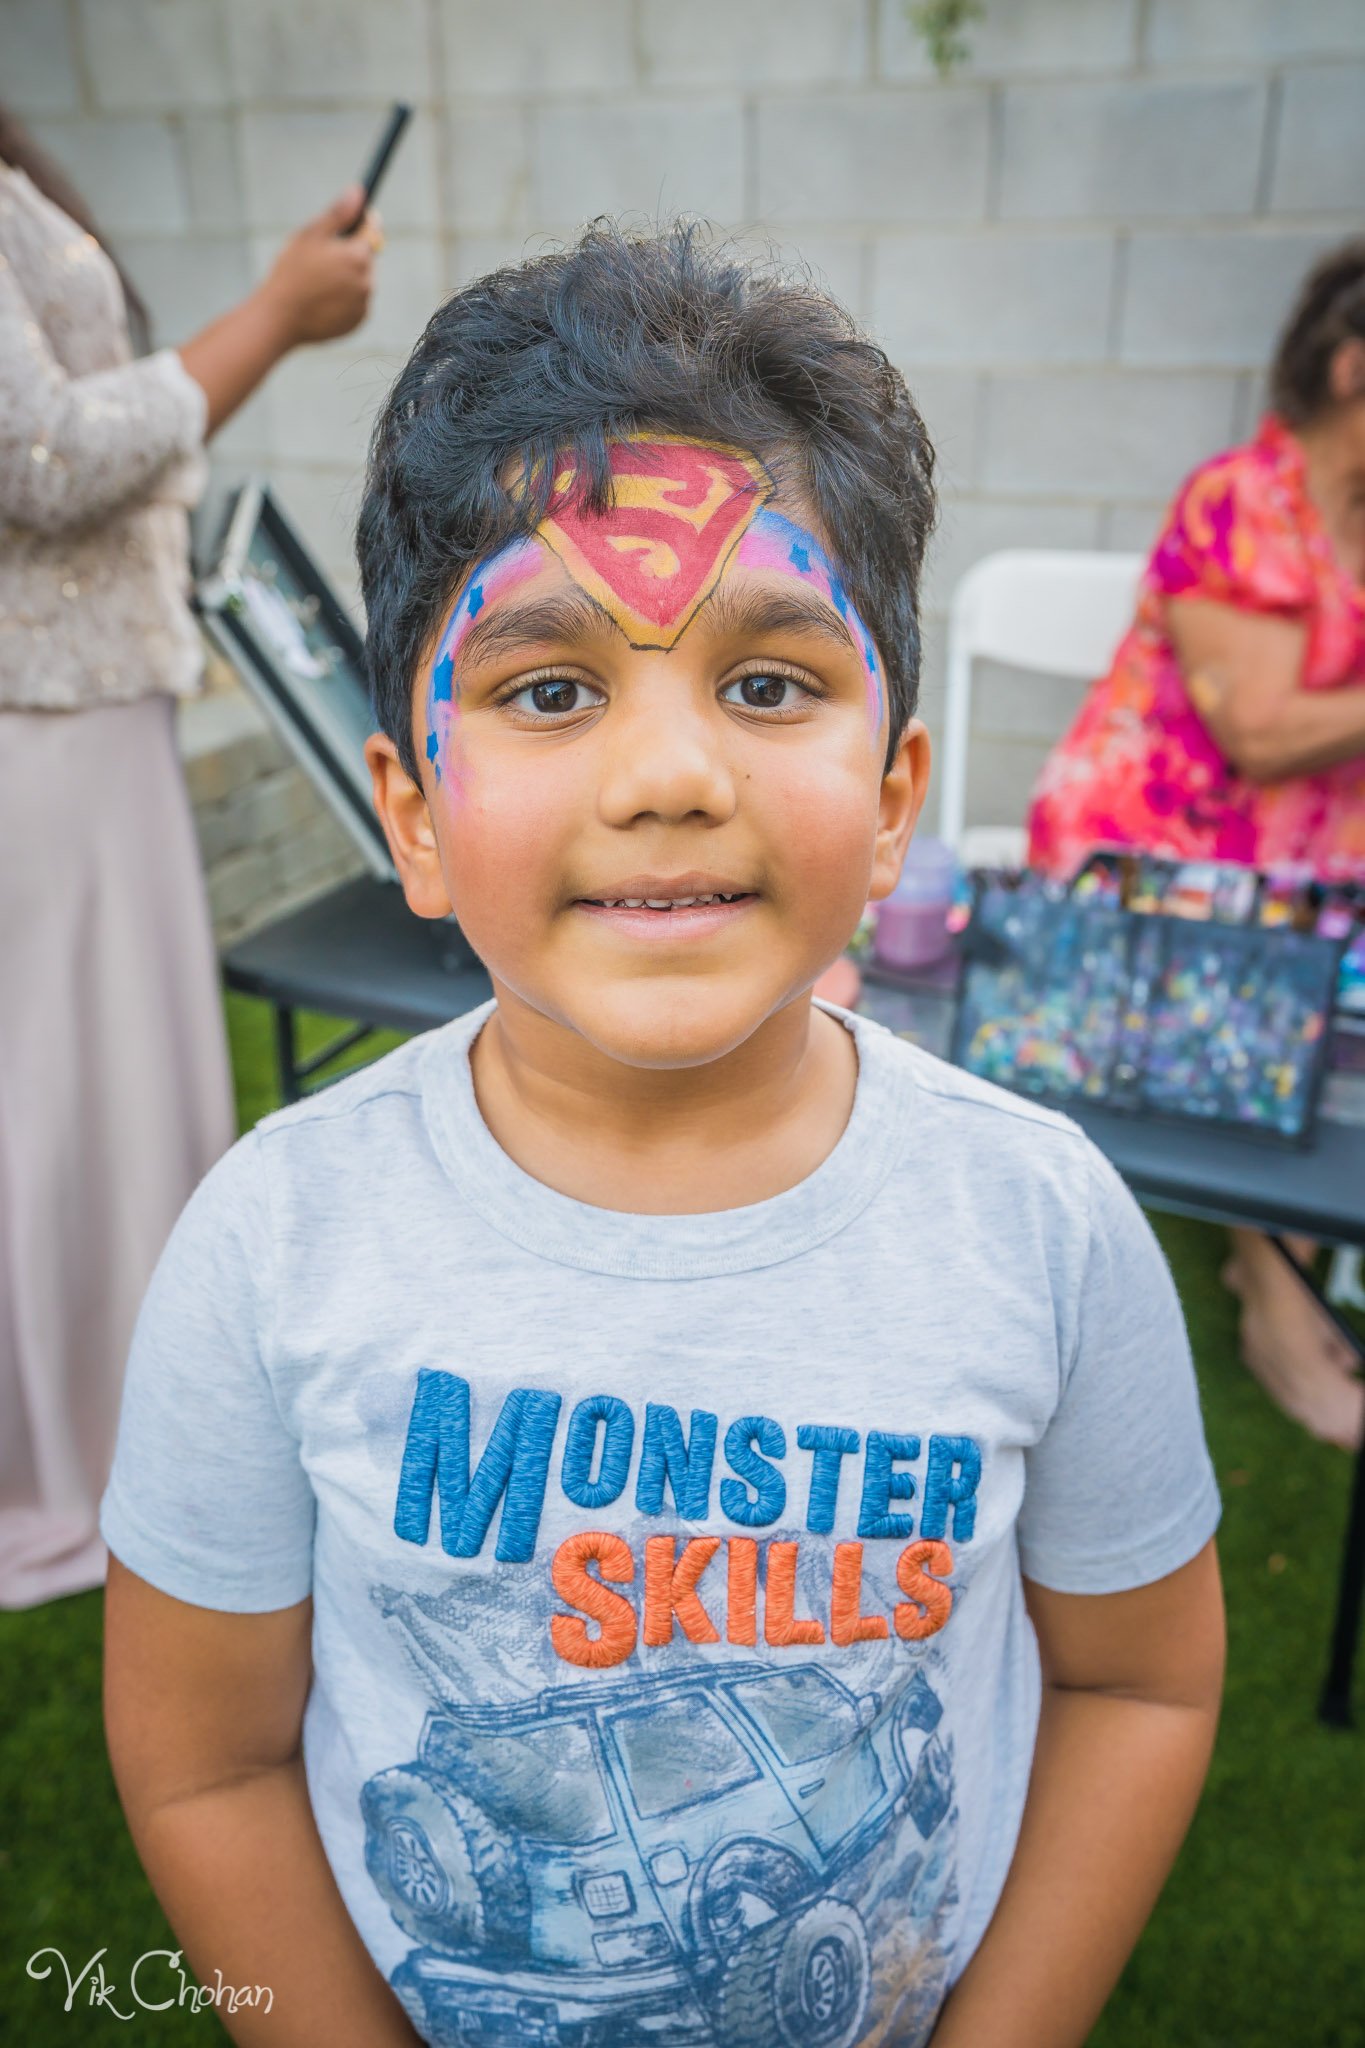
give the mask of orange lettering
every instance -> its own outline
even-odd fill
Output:
[[[727,1639],[731,1643],[754,1647],[757,1640],[757,1570],[758,1544],[754,1538],[727,1538]]]
[[[766,1642],[774,1646],[824,1643],[825,1637],[822,1625],[814,1618],[796,1618],[794,1614],[798,1549],[797,1542],[772,1541],[767,1548],[767,1567],[764,1621]]]
[[[648,1538],[645,1545],[645,1592],[643,1640],[651,1648],[672,1642],[674,1614],[688,1639],[694,1642],[716,1642],[720,1638],[695,1589],[720,1544],[720,1537],[690,1538],[675,1564],[675,1538],[663,1535]]]
[[[831,1639],[835,1645],[845,1646],[862,1641],[886,1639],[890,1632],[884,1615],[864,1615],[861,1611],[863,1544],[858,1541],[843,1541],[836,1545],[832,1572]]]
[[[599,1634],[590,1637],[585,1623],[576,1616],[553,1614],[549,1628],[554,1649],[564,1661],[583,1668],[609,1668],[632,1654],[637,1638],[637,1616],[627,1597],[609,1590],[602,1580],[626,1584],[634,1579],[634,1561],[628,1544],[616,1534],[589,1530],[566,1538],[556,1551],[551,1570],[555,1590],[565,1602],[599,1624]],[[601,1578],[593,1577],[585,1568],[590,1561],[597,1561]]]
[[[916,1540],[905,1547],[897,1563],[897,1582],[908,1601],[897,1605],[894,1616],[896,1632],[903,1640],[916,1641],[929,1637],[942,1629],[951,1612],[954,1596],[951,1587],[941,1582],[953,1569],[952,1553],[944,1542],[933,1540]]]

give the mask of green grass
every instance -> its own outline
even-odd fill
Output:
[[[1185,1303],[1226,1510],[1220,1538],[1230,1617],[1231,1657],[1225,1712],[1210,1783],[1192,1833],[1151,1924],[1092,2041],[1102,2048],[1365,2048],[1365,1981],[1360,1964],[1365,1875],[1365,1731],[1327,1731],[1315,1720],[1349,1483],[1348,1458],[1313,1443],[1274,1410],[1236,1363],[1234,1309],[1218,1283],[1222,1234],[1186,1220],[1156,1219]],[[58,1946],[76,1969],[103,1946],[111,1981],[121,1984],[139,1953],[176,1946],[129,1843],[107,1766],[99,1712],[100,1596],[93,1592],[19,1614],[0,1614],[0,2032],[27,2043],[83,2044],[113,2037],[119,2022],[79,2004],[69,2019],[57,2010],[62,1992],[25,1976],[25,1960],[42,1945]],[[252,1001],[231,999],[229,1017],[243,1128],[274,1104],[273,1047],[267,1010]],[[137,2038],[162,2048],[226,2040],[212,2012],[141,2014]],[[333,1026],[305,1019],[303,1049],[324,1043]]]

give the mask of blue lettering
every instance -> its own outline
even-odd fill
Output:
[[[617,1501],[626,1485],[635,1425],[628,1405],[616,1397],[604,1394],[586,1398],[575,1407],[569,1421],[562,1463],[562,1487],[569,1500],[581,1508],[593,1511]],[[599,1423],[604,1425],[598,1478],[592,1477]]]
[[[709,1493],[718,1424],[718,1416],[707,1411],[692,1410],[690,1440],[684,1440],[678,1411],[667,1405],[647,1403],[635,1503],[642,1514],[662,1514],[665,1479],[670,1484],[677,1513],[686,1520],[704,1520],[709,1512]]]
[[[915,1481],[911,1473],[893,1470],[893,1460],[913,1461],[920,1455],[920,1438],[912,1435],[869,1431],[867,1438],[863,1485],[857,1535],[863,1539],[888,1537],[903,1540],[913,1534],[912,1516],[890,1512],[889,1504],[892,1499],[909,1500],[915,1496]]]
[[[976,1494],[982,1470],[981,1450],[971,1437],[934,1436],[930,1438],[920,1531],[927,1538],[942,1539],[946,1533],[948,1507],[952,1507],[952,1533],[955,1540],[967,1543],[974,1533]]]
[[[767,1459],[785,1457],[786,1441],[784,1432],[775,1420],[762,1416],[749,1416],[732,1423],[725,1437],[725,1456],[737,1478],[722,1480],[719,1491],[720,1509],[731,1520],[743,1526],[764,1526],[777,1520],[786,1505],[786,1485],[782,1474]],[[753,1488],[752,1498],[741,1480]],[[766,1455],[758,1456],[752,1447]]]
[[[812,1466],[806,1527],[813,1533],[830,1534],[834,1529],[842,1458],[857,1452],[860,1445],[860,1434],[854,1429],[831,1426],[803,1425],[798,1428],[797,1439],[799,1448],[814,1452]]]
[[[433,1494],[439,1499],[442,1550],[456,1558],[470,1558],[479,1555],[500,1498],[503,1502],[495,1554],[501,1562],[526,1562],[534,1553],[561,1399],[560,1395],[518,1388],[508,1393],[471,1482],[470,1473],[470,1387],[465,1379],[443,1371],[421,1369],[411,1411],[396,1497],[394,1527],[400,1539],[422,1545],[428,1541]]]

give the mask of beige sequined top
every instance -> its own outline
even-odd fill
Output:
[[[118,274],[95,241],[38,192],[25,174],[0,162],[0,708],[74,709],[100,702],[129,701],[157,691],[184,696],[197,690],[203,650],[187,601],[189,575],[188,514],[205,483],[206,396],[171,349],[133,360]]]

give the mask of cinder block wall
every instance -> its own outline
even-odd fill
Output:
[[[898,0],[240,0],[0,0],[2,90],[77,175],[146,291],[163,340],[184,336],[260,275],[285,230],[355,173],[392,96],[420,107],[382,201],[389,238],[373,319],[354,340],[292,359],[216,444],[220,478],[263,467],[337,581],[353,590],[348,538],[368,424],[402,354],[442,292],[601,213],[689,210],[805,257],[883,340],[912,383],[942,452],[946,513],[929,572],[926,712],[941,715],[942,614],[954,580],[978,556],[1004,545],[1144,548],[1171,487],[1204,454],[1250,431],[1275,325],[1300,274],[1323,247],[1360,226],[1365,190],[1365,3],[1345,0],[989,0],[969,61],[947,84],[937,80]],[[979,695],[969,814],[978,822],[1017,819],[1045,747],[1068,715],[1075,693],[997,676]]]

